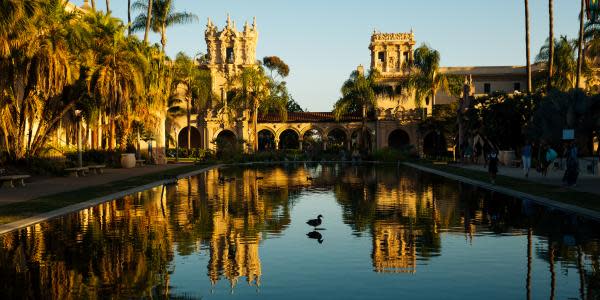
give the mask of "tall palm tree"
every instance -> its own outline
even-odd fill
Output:
[[[152,14],[153,0],[148,0],[147,8],[147,12],[146,17],[147,15],[146,21],[144,35],[144,43],[147,43],[148,41],[148,34],[149,34],[152,17]]]
[[[431,48],[424,44],[414,50],[414,57],[411,68],[412,68],[408,81],[408,87],[414,91],[414,98],[416,106],[419,107],[425,102],[428,106],[430,100],[432,105],[432,111],[435,104],[436,95],[439,90],[450,92],[449,77],[439,72],[440,59],[440,55],[438,51]]]
[[[133,31],[139,31],[147,28],[149,22],[153,32],[159,33],[161,36],[161,40],[162,50],[165,51],[167,40],[167,28],[179,24],[188,24],[197,21],[198,17],[194,14],[187,12],[176,12],[174,8],[174,0],[155,0],[151,3],[147,3],[143,0],[138,0],[133,4],[132,8],[141,12],[136,18],[133,23],[132,28]],[[150,16],[150,21],[148,22],[148,16]],[[149,6],[149,5],[151,5],[151,11]]]
[[[109,14],[111,13],[110,6],[110,0],[107,0],[105,1],[106,5],[106,13]]]
[[[135,36],[126,38],[124,34],[125,27],[122,23],[108,15],[99,14],[96,42],[95,64],[89,68],[87,75],[88,89],[103,100],[102,105],[105,109],[109,118],[109,150],[115,149],[116,141],[116,117],[126,118],[131,110],[131,100],[140,98],[144,91],[143,76],[147,61],[135,46]],[[121,143],[121,147],[126,146]]]
[[[583,61],[584,55],[583,49],[584,35],[584,29],[585,7],[585,0],[581,0],[580,19],[580,23],[578,43],[578,52],[577,67],[576,84],[576,88],[581,88],[580,81],[582,70]]]
[[[366,76],[362,70],[356,70],[351,73],[349,78],[344,83],[341,89],[342,97],[335,103],[333,112],[338,121],[343,115],[351,113],[356,113],[360,112],[362,116],[362,124],[361,133],[359,141],[359,146],[362,150],[366,150],[366,137],[369,135],[367,125],[368,111],[377,108],[376,94],[375,92],[377,85],[376,81],[379,73],[375,70],[371,70]]]
[[[234,83],[234,88],[232,89],[233,95],[232,99],[228,102],[231,108],[244,109],[249,109],[252,116],[252,150],[257,151],[258,147],[257,124],[259,109],[265,102],[272,100],[269,97],[270,93],[269,86],[269,81],[261,65],[256,67],[247,67],[237,76],[233,79]]]
[[[573,43],[565,36],[561,36],[560,39],[554,41],[553,43],[549,40],[541,47],[540,51],[536,57],[536,62],[542,62],[547,63],[552,59],[556,70],[550,79],[551,81],[550,85],[562,91],[568,91],[576,86],[576,81],[577,63],[575,55],[576,50]],[[555,46],[551,48],[550,44],[555,44]]]
[[[176,57],[173,69],[173,90],[175,91],[174,100],[180,100],[177,102],[185,102],[186,107],[185,111],[187,119],[187,149],[191,150],[191,115],[192,111],[199,111],[205,108],[212,95],[211,88],[211,80],[210,73],[205,70],[201,70],[190,57],[179,51]],[[181,86],[184,90],[183,94],[176,88]]]
[[[530,93],[532,92],[532,77],[531,73],[530,56],[530,38],[529,17],[529,2],[528,0],[524,0],[525,8],[525,15],[526,45],[526,59],[527,81],[527,92]]]
[[[128,24],[127,22],[128,31],[128,35],[131,35],[131,4],[131,0],[127,0],[127,18]]]
[[[554,24],[553,15],[553,0],[549,0],[549,54],[548,71],[547,86],[547,90],[550,90],[552,87],[552,80],[554,65],[554,37],[553,22]]]

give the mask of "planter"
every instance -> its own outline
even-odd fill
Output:
[[[136,160],[135,153],[123,153],[125,154],[121,154],[120,163],[122,168],[126,168],[126,169],[130,168],[134,168],[136,164]]]

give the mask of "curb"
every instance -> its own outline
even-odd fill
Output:
[[[43,213],[17,221],[1,225],[0,226],[0,236],[7,233],[45,221],[47,221],[64,215],[88,208],[126,196],[132,194],[153,188],[159,186],[167,184],[172,184],[183,178],[187,178],[222,166],[221,164],[211,166],[186,173],[177,175],[170,178],[157,181],[111,194],[103,196],[67,206],[48,212]]]
[[[414,164],[404,162],[403,165],[426,172],[468,184],[504,194],[521,199],[530,200],[546,206],[552,207],[563,211],[584,216],[593,220],[600,221],[600,212],[585,208],[553,200],[545,197],[537,196],[518,191],[484,182],[445,172]]]

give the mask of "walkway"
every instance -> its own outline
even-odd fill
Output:
[[[522,168],[516,168],[512,167],[500,166],[498,175],[511,177],[530,181],[538,183],[561,186],[564,170],[549,170],[547,176],[543,176],[533,168],[529,173],[529,177],[525,177]],[[592,193],[600,195],[600,176],[590,174],[586,171],[581,171],[577,182],[576,187],[571,187],[569,188],[578,191]],[[487,172],[487,168],[484,168],[483,165],[458,165],[462,168]]]
[[[104,174],[100,175],[89,175],[85,177],[74,178],[72,177],[47,177],[43,178],[37,177],[33,177],[32,182],[27,182],[26,187],[9,189],[4,188],[0,188],[0,206],[11,203],[27,201],[33,199],[63,192],[67,192],[77,190],[88,187],[95,186],[139,176],[160,172],[180,167],[187,164],[179,163],[180,164],[152,165],[130,169],[105,169]]]

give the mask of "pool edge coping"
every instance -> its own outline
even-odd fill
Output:
[[[171,178],[156,181],[143,185],[121,191],[70,205],[54,210],[9,223],[0,225],[0,236],[11,232],[17,230],[27,227],[81,210],[85,209],[114,200],[121,198],[128,195],[143,191],[166,184],[171,184],[177,182],[179,179],[186,178],[200,174],[216,168],[220,168],[224,164],[216,164],[211,166],[206,167],[196,170],[176,175]]]
[[[440,176],[455,180],[478,187],[508,195],[517,198],[529,200],[551,207],[570,213],[578,214],[597,221],[600,221],[600,212],[575,205],[565,203],[547,198],[518,191],[508,188],[481,181],[450,173],[408,162],[402,162],[403,165]]]

